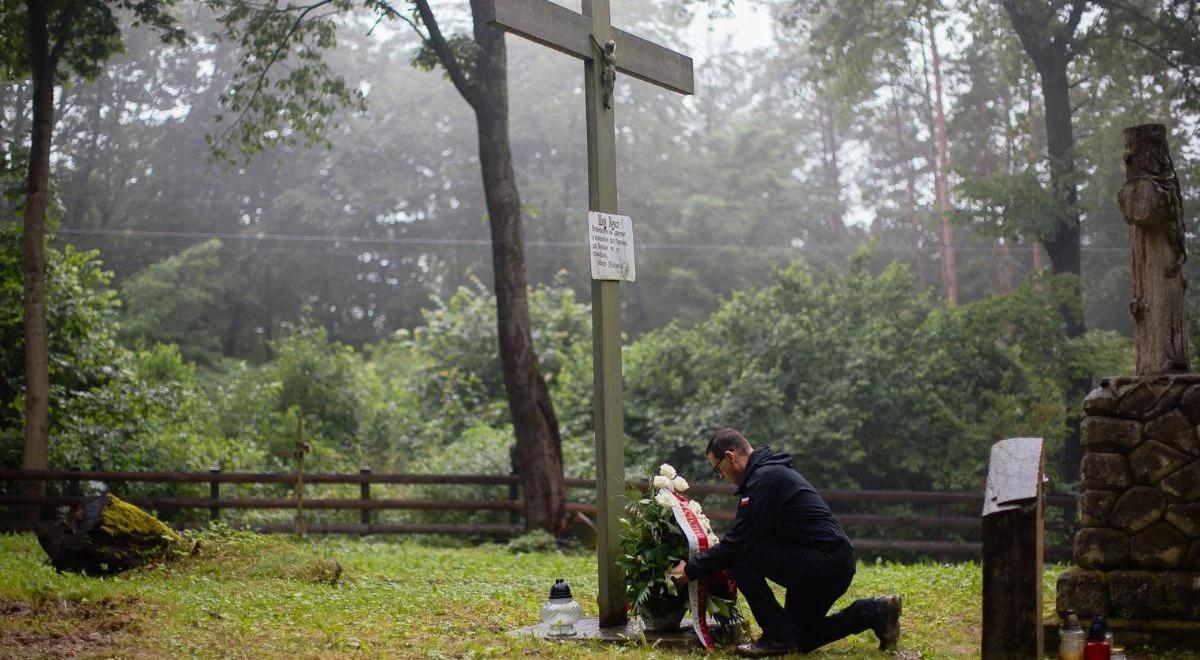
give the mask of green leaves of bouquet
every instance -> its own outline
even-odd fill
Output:
[[[652,602],[679,598],[679,592],[667,573],[674,565],[688,557],[687,540],[675,520],[669,500],[665,502],[643,493],[631,484],[628,495],[629,504],[621,521],[624,531],[621,547],[622,553],[617,562],[623,571],[626,593],[635,615],[644,612]]]

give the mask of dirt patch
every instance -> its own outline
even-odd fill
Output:
[[[20,657],[24,658],[89,656],[100,654],[107,648],[115,646],[121,637],[132,632],[134,620],[132,613],[138,605],[134,598],[104,599],[94,602],[72,602],[57,596],[52,596],[38,603],[0,599],[0,657]]]

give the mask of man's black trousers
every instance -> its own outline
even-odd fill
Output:
[[[833,603],[847,591],[855,573],[855,561],[853,549],[847,542],[819,548],[789,548],[774,546],[750,549],[732,570],[738,589],[744,596],[767,641],[779,643],[796,643],[801,651],[807,652],[828,643],[871,628],[882,615],[882,607],[872,599],[861,599],[831,616],[826,616]],[[781,607],[769,587],[767,579],[786,588],[785,605]]]

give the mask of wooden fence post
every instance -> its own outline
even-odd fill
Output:
[[[82,495],[81,485],[78,476],[73,476],[68,480],[67,487],[67,496],[73,498],[80,498]],[[70,510],[73,514],[81,509],[81,502],[77,501],[73,501],[70,505]],[[69,467],[69,472],[76,473],[80,472],[80,467],[76,466]]]
[[[360,467],[360,475],[364,478],[360,483],[360,500],[367,501],[371,500],[370,489],[370,482],[367,480],[371,473],[371,467]],[[371,510],[363,507],[360,511],[360,523],[365,526],[369,527],[371,523]],[[369,529],[363,532],[365,533],[369,532]]]
[[[992,446],[982,516],[983,619],[982,634],[982,658],[1042,658],[1044,635],[1042,623],[1043,521],[1043,470],[1044,448],[1042,438],[1014,438],[997,442]]]
[[[304,441],[304,431],[303,414],[301,410],[297,417],[297,424],[295,445],[296,473],[295,487],[296,509],[294,524],[294,532],[296,536],[302,538],[307,534],[307,522],[304,511],[304,482],[305,458],[310,449],[310,445]]]
[[[216,502],[220,497],[220,483],[217,477],[221,474],[222,469],[220,465],[213,465],[209,470],[211,476],[210,485],[210,499],[212,502],[209,509],[210,517],[210,521],[217,521],[220,517],[220,509]]]

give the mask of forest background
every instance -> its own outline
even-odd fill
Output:
[[[995,439],[1032,435],[1047,438],[1057,490],[1072,490],[1069,435],[1080,404],[1073,384],[1131,371],[1127,233],[1114,200],[1122,181],[1121,128],[1151,121],[1168,123],[1190,231],[1195,226],[1200,174],[1200,116],[1192,73],[1200,52],[1190,41],[1167,63],[1115,18],[1111,3],[1083,3],[1069,83],[1081,262],[1078,274],[1060,272],[1047,252],[1063,203],[1053,195],[1042,83],[1004,7],[990,2],[761,3],[772,27],[755,48],[735,50],[722,30],[697,31],[697,15],[736,16],[729,5],[617,1],[613,23],[687,52],[705,35],[696,96],[684,99],[623,77],[617,83],[620,206],[636,226],[638,282],[624,286],[626,428],[630,470],[666,460],[690,475],[708,475],[701,451],[706,432],[725,424],[794,454],[805,475],[822,487],[976,490]],[[470,108],[422,55],[419,38],[403,27],[345,13],[325,59],[366,104],[336,111],[323,148],[310,149],[266,131],[254,159],[210,160],[210,143],[230,139],[221,96],[245,62],[203,4],[181,1],[173,11],[193,41],[165,46],[150,30],[125,29],[126,52],[106,62],[94,79],[69,79],[58,96],[48,277],[51,370],[50,465],[91,469],[285,469],[300,415],[315,449],[310,470],[508,473],[513,436],[496,347],[489,234]],[[578,63],[509,39],[511,139],[526,226],[534,344],[556,408],[567,476],[593,474],[591,343],[583,223],[587,201],[582,87]],[[0,466],[20,466],[23,398],[19,194],[8,195],[0,230]],[[0,83],[0,157],[6,189],[19,193],[27,154],[29,83],[16,78]],[[1131,2],[1151,23],[1180,3]],[[463,6],[435,2],[447,26],[467,22]]]

